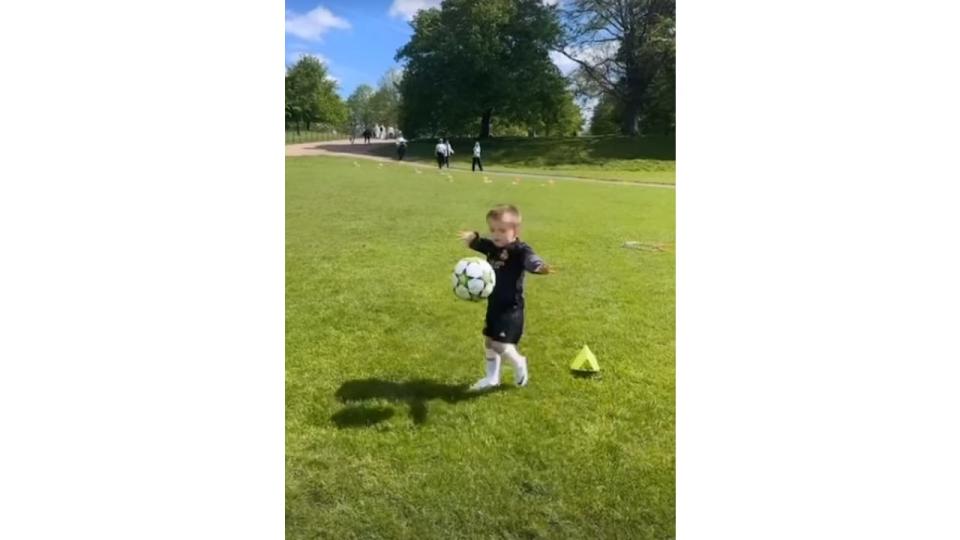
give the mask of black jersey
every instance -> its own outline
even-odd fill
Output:
[[[501,310],[523,308],[524,304],[523,288],[525,271],[535,272],[543,263],[530,246],[518,239],[505,247],[498,247],[489,239],[483,238],[476,234],[474,240],[468,244],[470,248],[484,254],[495,271],[496,277],[496,284],[493,292],[488,299],[488,309],[496,309]]]

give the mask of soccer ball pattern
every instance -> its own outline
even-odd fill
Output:
[[[493,291],[495,284],[495,274],[493,269],[487,261],[478,257],[471,257],[460,260],[455,267],[452,276],[452,285],[454,294],[459,298],[465,300],[477,301],[487,298]]]

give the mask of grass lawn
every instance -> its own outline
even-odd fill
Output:
[[[413,168],[327,156],[286,159],[286,526],[288,539],[612,538],[663,539],[675,536],[675,402],[674,190],[569,181],[549,185],[532,180],[517,185],[496,176],[489,185],[478,176],[453,171],[453,182],[433,171],[419,173]],[[530,387],[476,395],[464,391],[483,371],[481,330],[484,306],[455,299],[448,276],[458,259],[471,254],[455,236],[459,228],[482,229],[485,211],[499,201],[516,203],[524,213],[523,238],[561,272],[548,276],[527,276],[527,328],[520,347],[530,360]],[[603,372],[595,378],[577,378],[567,368],[585,342],[596,353]],[[664,251],[622,248],[625,240],[665,245]]]
[[[618,180],[675,184],[675,143],[673,137],[636,137],[606,136],[602,137],[548,138],[494,138],[481,143],[485,169],[498,172],[533,172]],[[434,150],[437,140],[414,141],[409,144],[407,159],[435,163]],[[474,139],[451,139],[455,153],[450,165],[470,168]],[[393,145],[376,148],[378,153],[387,157],[396,157]]]

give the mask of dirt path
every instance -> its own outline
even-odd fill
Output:
[[[352,157],[367,160],[392,163],[400,165],[425,168],[430,166],[422,162],[400,161],[383,157],[374,153],[375,149],[384,145],[395,146],[395,142],[391,140],[373,140],[368,144],[364,143],[360,138],[352,145],[349,140],[303,143],[286,145],[286,157],[316,156]],[[675,189],[675,185],[654,183],[633,182],[577,176],[537,173],[524,173],[484,171],[485,175],[506,176],[525,178],[542,178],[572,181],[667,189]],[[466,167],[451,166],[450,170],[466,172]]]

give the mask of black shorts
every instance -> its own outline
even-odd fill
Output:
[[[488,307],[483,331],[483,335],[497,342],[512,344],[518,344],[523,334],[524,318],[524,312],[523,308],[509,308],[505,309],[493,307]]]

